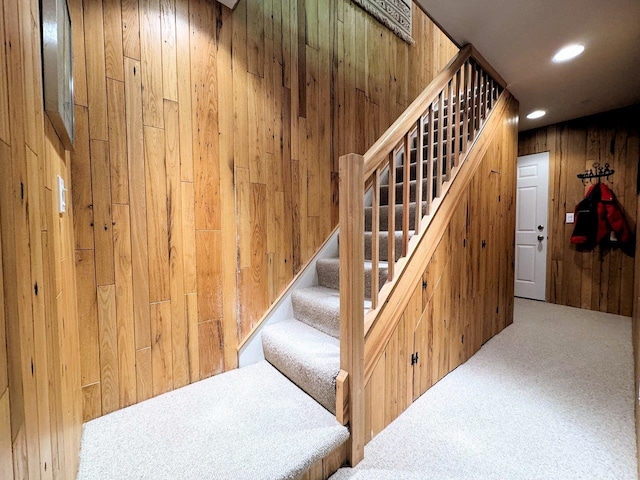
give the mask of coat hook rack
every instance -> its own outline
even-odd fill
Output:
[[[615,173],[613,169],[612,170],[607,162],[603,167],[597,162],[593,164],[593,168],[585,170],[584,173],[577,174],[577,177],[581,179],[584,185],[587,180],[591,183],[591,179],[597,179],[598,183],[601,181],[601,178],[606,177],[606,180],[609,181],[609,177]]]

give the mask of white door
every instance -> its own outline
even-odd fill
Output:
[[[547,243],[548,233],[547,219],[548,199],[549,152],[518,157],[517,164],[516,230],[515,261],[515,296],[545,301]]]

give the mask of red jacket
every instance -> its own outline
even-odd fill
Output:
[[[617,241],[624,250],[628,250],[634,243],[633,235],[624,215],[623,211],[614,194],[608,186],[602,183],[597,183],[589,188],[585,197],[576,207],[574,231],[571,238],[571,243],[585,250],[591,250],[597,244],[607,244],[610,240],[611,232],[615,233]]]

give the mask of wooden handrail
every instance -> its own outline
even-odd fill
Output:
[[[418,96],[386,131],[371,147],[364,155],[364,175],[365,181],[379,168],[385,163],[388,154],[403,138],[414,125],[420,115],[424,113],[430,104],[434,101],[451,77],[464,63],[470,57],[472,50],[472,45],[467,45],[459,52],[435,78],[423,92]]]
[[[373,145],[363,156],[352,154],[341,156],[339,169],[340,201],[340,328],[341,374],[338,384],[337,412],[340,420],[349,423],[351,437],[347,444],[349,463],[353,466],[362,459],[364,444],[364,383],[370,374],[369,370],[396,318],[389,315],[389,311],[396,312],[399,299],[403,301],[406,292],[396,294],[399,282],[406,285],[405,272],[414,272],[417,246],[422,243],[425,236],[437,234],[441,228],[429,229],[437,212],[494,108],[506,103],[501,93],[506,85],[504,81],[471,45],[466,45],[458,54]],[[365,318],[364,309],[364,202],[365,188],[372,188],[371,216],[366,219],[371,225],[371,307]],[[387,192],[387,282],[381,286],[378,281],[381,242],[380,187],[386,181]],[[446,208],[433,225],[442,225],[448,213]],[[468,178],[468,169],[464,169],[463,178]],[[396,239],[401,241],[397,252]],[[415,193],[410,192],[415,181]]]
[[[407,108],[398,118],[372,146],[364,155],[365,164],[364,169],[365,182],[386,160],[386,156],[402,139],[408,130],[412,128],[419,117],[436,98],[447,83],[470,57],[489,74],[502,88],[506,88],[506,83],[501,77],[471,44],[466,44],[459,52],[434,79],[429,85]]]
[[[481,131],[483,135],[478,134],[475,142],[469,146],[464,163],[469,162],[468,167],[464,169],[461,178],[457,178],[453,188],[449,190],[443,208],[438,210],[439,214],[436,223],[431,224],[429,229],[424,229],[417,242],[421,247],[413,249],[414,255],[406,262],[407,268],[395,284],[385,286],[393,289],[388,293],[394,294],[394,301],[385,303],[378,312],[369,312],[371,314],[376,313],[377,322],[365,321],[365,356],[364,379],[365,384],[369,381],[379,358],[384,352],[387,344],[401,318],[401,313],[406,307],[414,290],[413,289],[425,270],[431,257],[444,233],[461,196],[470,182],[477,167],[487,151],[491,140],[500,126],[505,113],[514,99],[507,91],[495,104],[494,108],[495,114],[491,116]]]

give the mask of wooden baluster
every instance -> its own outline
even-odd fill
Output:
[[[482,95],[480,98],[481,101],[480,106],[481,111],[480,116],[480,126],[484,125],[484,121],[486,120],[487,116],[487,75],[484,70],[480,70],[480,84],[482,87]]]
[[[437,152],[436,157],[436,184],[435,195],[438,199],[441,195],[443,179],[444,147],[445,120],[444,111],[444,90],[439,93],[438,118]]]
[[[403,181],[402,218],[402,256],[406,256],[408,251],[410,216],[409,218],[410,208],[410,182],[411,156],[410,152],[411,142],[411,131],[404,136],[404,158]],[[416,163],[416,169],[418,166]]]
[[[421,222],[423,214],[422,200],[423,196],[422,194],[423,170],[425,165],[424,160],[424,117],[422,114],[417,123],[417,137],[416,166],[416,187],[415,191],[416,211],[414,231],[416,235],[421,232]]]
[[[479,81],[480,95],[478,123],[478,131],[484,123],[485,115],[484,106],[485,108],[485,97],[486,91],[485,84],[484,71],[479,68]]]
[[[488,82],[489,78],[487,73],[483,70],[482,75],[483,73],[483,84],[484,88],[483,105],[483,114],[482,118],[484,123],[488,114],[488,98],[489,94],[488,87],[489,87]]]
[[[451,172],[453,165],[453,143],[454,145],[453,136],[454,108],[454,102],[453,97],[455,85],[454,82],[455,76],[448,82],[447,128],[446,158],[447,164],[448,181],[451,181]]]
[[[494,105],[494,90],[495,86],[493,78],[489,77],[489,92],[490,92],[488,104],[488,108],[489,112],[490,112]]]
[[[475,135],[476,110],[477,100],[477,94],[476,90],[477,82],[477,71],[474,64],[470,61],[470,73],[471,81],[469,114],[469,142],[473,142]]]
[[[468,126],[469,112],[469,100],[470,78],[469,72],[470,68],[469,62],[465,62],[462,69],[464,76],[462,85],[463,91],[463,99],[462,97],[463,104],[462,113],[461,134],[462,138],[461,151],[466,154],[468,138],[469,130]]]
[[[476,85],[477,93],[475,105],[476,110],[474,114],[475,122],[475,134],[477,135],[478,131],[480,128],[482,122],[481,118],[482,112],[481,104],[482,106],[482,85],[481,70],[479,70],[479,66],[476,65],[476,73],[475,71],[476,79]]]
[[[388,243],[387,247],[388,271],[388,282],[392,281],[394,278],[395,256],[395,179],[396,175],[395,168],[395,148],[389,155],[389,175],[388,206]]]
[[[493,103],[493,82],[491,77],[487,74],[488,95],[487,96],[487,116],[491,110]]]
[[[477,92],[475,104],[475,111],[474,116],[475,120],[474,131],[474,138],[476,137],[481,125],[481,112],[482,96],[481,73],[480,66],[476,64],[476,84]]]
[[[426,214],[431,214],[431,205],[433,198],[433,181],[434,159],[434,146],[433,142],[434,130],[434,126],[435,122],[434,117],[433,104],[428,106],[427,121],[427,143],[426,147],[427,155],[426,159],[427,167],[426,198]]]
[[[493,96],[494,94],[493,88],[494,88],[493,78],[489,77],[489,111],[490,113],[493,108],[494,100]]]
[[[380,170],[376,169],[373,182],[372,223],[371,259],[372,268],[371,277],[371,308],[376,309],[378,305],[379,289],[379,224],[380,202]]]
[[[350,154],[341,157],[339,165],[339,186],[340,204],[339,208],[340,230],[340,368],[348,373],[348,386],[349,396],[347,409],[349,416],[350,437],[347,443],[347,459],[350,465],[355,466],[364,457],[365,429],[364,365],[364,191],[364,159],[362,155]]]
[[[452,161],[452,166],[458,166],[460,144],[459,140],[460,136],[461,100],[460,88],[461,80],[461,70],[457,70],[455,77],[455,109],[454,113],[455,121],[453,125],[452,142],[453,148],[452,152],[453,156]]]

